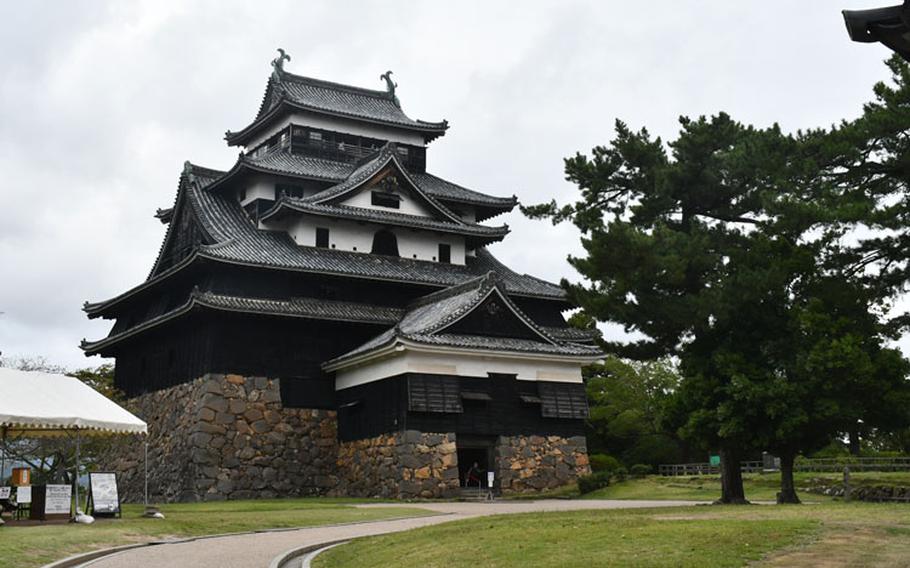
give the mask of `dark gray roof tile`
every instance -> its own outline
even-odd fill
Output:
[[[483,276],[426,296],[414,301],[395,327],[382,333],[352,350],[325,364],[326,368],[337,369],[356,359],[404,340],[422,344],[461,348],[585,357],[600,357],[603,353],[596,347],[559,340],[550,335],[519,309],[504,292],[501,279],[496,273],[490,272]],[[451,325],[474,310],[489,296],[498,293],[511,311],[531,330],[537,334],[538,339],[498,337],[445,333]]]

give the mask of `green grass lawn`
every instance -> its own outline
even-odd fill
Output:
[[[350,505],[361,501],[338,499],[313,498],[307,499],[240,501],[165,505],[161,509],[167,518],[163,520],[145,519],[140,516],[144,509],[138,505],[124,505],[123,519],[100,519],[88,526],[71,524],[16,527],[7,525],[0,528],[0,562],[3,566],[34,567],[74,554],[119,545],[163,539],[246,531],[270,528],[301,527],[350,522],[377,520],[385,518],[424,515],[430,512],[405,506],[389,508],[356,508]]]
[[[751,565],[801,567],[822,566],[906,566],[910,553],[910,506],[829,502],[821,504],[796,506],[705,506],[665,509],[595,511],[510,515],[467,520],[389,535],[359,539],[321,555],[314,564],[318,568],[361,568],[394,566],[398,568],[509,568],[618,566],[715,568]]]
[[[681,476],[673,477],[649,476],[641,479],[631,479],[613,484],[606,488],[584,495],[583,498],[611,499],[682,500],[713,501],[720,496],[720,476]],[[774,501],[779,490],[780,478],[778,473],[744,474],[744,486],[747,499],[758,501]],[[805,489],[812,486],[833,485],[842,481],[842,473],[796,473],[795,480],[797,490],[802,499],[810,501],[826,501],[831,499],[821,494],[805,492]],[[863,472],[851,474],[851,482],[854,486],[867,485],[893,485],[910,486],[910,472]],[[572,496],[573,488],[569,487],[562,490],[562,496]]]

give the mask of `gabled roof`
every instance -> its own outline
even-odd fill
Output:
[[[253,122],[239,132],[227,132],[225,138],[230,145],[243,145],[263,127],[285,111],[297,109],[325,115],[398,128],[423,134],[427,141],[443,135],[448,127],[447,121],[433,122],[410,119],[396,103],[394,95],[384,90],[373,90],[321,80],[289,73],[277,68],[276,73],[269,79],[258,114]]]
[[[423,297],[412,303],[397,325],[354,349],[324,364],[326,370],[332,371],[365,362],[392,349],[397,345],[412,345],[437,346],[456,349],[495,351],[578,358],[593,361],[603,356],[602,351],[595,347],[558,340],[521,311],[509,298],[504,291],[499,277],[492,271],[483,276]],[[487,298],[495,294],[500,302],[506,306],[512,317],[517,318],[531,334],[532,338],[493,337],[446,331],[478,308]]]
[[[387,168],[395,169],[396,175],[403,177],[407,186],[444,218],[457,224],[465,224],[463,220],[452,212],[438,201],[420,188],[398,158],[397,146],[394,142],[389,142],[379,149],[375,155],[364,160],[352,173],[346,180],[334,186],[304,199],[304,200],[315,204],[338,203],[341,198],[355,193]]]
[[[466,222],[429,194],[422,190],[399,161],[395,143],[387,143],[371,158],[366,160],[357,167],[346,180],[309,197],[295,198],[285,195],[279,198],[273,206],[259,218],[263,222],[291,211],[313,215],[348,219],[416,228],[475,237],[477,244],[487,244],[504,238],[509,231],[508,226],[492,227]],[[383,175],[392,175],[403,180],[404,187],[413,194],[436,214],[436,218],[344,205],[343,199],[362,190]]]

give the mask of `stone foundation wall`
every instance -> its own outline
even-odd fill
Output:
[[[454,434],[425,433],[409,430],[340,444],[337,459],[338,484],[331,494],[342,496],[397,498],[429,498],[452,497],[458,494],[459,485],[456,446]]]
[[[288,497],[325,494],[399,499],[455,497],[460,493],[455,433],[423,433],[415,430],[385,434],[370,439],[338,443],[336,411],[282,408],[278,379],[211,374],[190,382],[129,400],[127,407],[149,424],[149,489],[152,502],[163,502]],[[584,437],[538,436],[499,436],[495,448],[498,486],[503,494],[538,492],[570,483],[590,472]],[[114,440],[109,453],[101,458],[102,469],[118,472],[121,497],[124,502],[142,502],[144,440],[138,436]]]
[[[495,450],[500,490],[503,494],[530,493],[558,487],[573,482],[580,476],[590,474],[590,469],[585,439],[582,435],[570,438],[558,436],[499,436]]]
[[[322,494],[336,485],[335,464],[338,447],[336,440],[337,419],[335,411],[308,409],[281,408],[278,379],[210,374],[195,381],[132,399],[126,406],[149,424],[149,487],[151,500],[160,502],[285,497]],[[117,473],[124,501],[141,501],[143,489],[142,441],[122,439],[102,462]]]

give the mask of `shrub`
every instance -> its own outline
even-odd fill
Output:
[[[611,473],[602,471],[590,475],[578,477],[577,482],[580,494],[587,494],[602,488],[608,487],[610,483]]]
[[[614,457],[606,454],[590,454],[589,459],[590,465],[593,472],[604,472],[602,471],[611,472],[623,466],[620,461]]]
[[[648,464],[643,464],[639,463],[632,466],[631,469],[631,473],[633,477],[643,477],[648,475],[652,473],[652,466]]]
[[[628,475],[628,470],[624,466],[620,466],[612,472],[617,481],[624,481]]]

